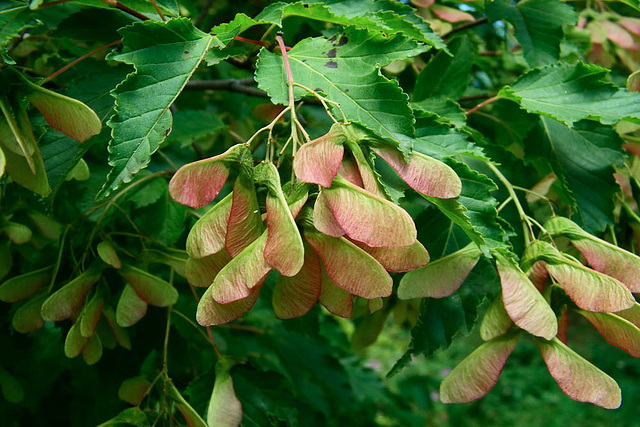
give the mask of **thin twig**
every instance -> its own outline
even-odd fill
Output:
[[[99,47],[85,54],[64,66],[47,77],[46,76],[45,82],[53,79],[67,70],[74,66],[78,63],[90,56],[100,51],[117,44],[121,43],[122,39],[115,41]]]
[[[499,99],[498,96],[494,96],[480,103],[474,107],[468,110],[466,113],[467,116],[471,114],[489,104],[494,102]]]
[[[187,83],[184,90],[221,90],[239,93],[255,97],[268,98],[268,94],[263,90],[250,86],[255,83],[252,77],[242,79],[207,80],[192,80]]]
[[[167,21],[167,19],[157,4],[155,0],[151,0],[151,2],[156,11],[161,19],[165,22]]]
[[[488,19],[486,16],[478,19],[474,21],[463,24],[453,28],[453,29],[442,38],[446,39],[450,37],[450,36],[454,34],[483,24],[488,23]]]

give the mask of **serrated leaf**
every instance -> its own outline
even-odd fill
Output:
[[[419,74],[416,80],[416,86],[413,95],[414,102],[418,102],[430,98],[439,97],[443,98],[458,99],[465,92],[471,76],[471,70],[474,60],[474,55],[473,46],[467,37],[459,37],[453,39],[448,46],[450,54],[443,51],[434,56]]]
[[[608,409],[617,409],[621,403],[621,392],[616,382],[610,377],[576,353],[556,338],[551,341],[535,340],[538,346],[549,371],[565,394],[572,399],[581,402],[589,402]]]
[[[499,20],[506,20],[515,27],[515,35],[523,50],[524,56],[530,66],[535,67],[555,63],[560,57],[560,44],[563,38],[563,25],[572,25],[576,23],[578,16],[571,6],[556,0],[529,0],[512,5],[506,0],[495,0],[487,3],[487,15],[492,22]]]
[[[433,97],[417,102],[410,103],[418,122],[419,122],[419,115],[431,117],[439,123],[450,124],[458,128],[464,127],[466,124],[467,117],[465,112],[457,102],[449,99]],[[419,134],[418,123],[416,125],[416,134]]]
[[[284,18],[291,16],[297,16],[345,26],[352,26],[361,27],[387,34],[401,33],[427,44],[434,46],[440,49],[445,48],[445,44],[423,19],[415,13],[415,9],[396,2],[383,0],[370,2],[330,2],[326,4],[299,2],[290,4],[278,3],[266,8],[253,20],[240,27],[242,32],[251,26],[263,23],[272,23],[280,26]]]
[[[124,265],[117,273],[122,276],[135,290],[139,297],[148,304],[161,307],[165,307],[174,304],[178,298],[178,291],[169,283],[156,276],[132,266],[128,265]]]
[[[84,272],[49,296],[42,306],[42,318],[47,321],[60,321],[69,318],[79,310],[84,303],[84,299],[95,283],[100,279],[101,275],[100,270],[96,268],[91,267]]]
[[[314,90],[325,93],[329,99],[340,104],[348,120],[362,124],[386,138],[405,142],[404,147],[411,145],[407,138],[413,136],[413,115],[406,96],[396,83],[382,76],[378,68],[386,65],[394,60],[407,58],[418,54],[427,49],[415,42],[398,34],[388,37],[363,29],[347,28],[344,35],[337,35],[331,40],[322,37],[302,40],[288,54],[292,72],[296,82]],[[281,56],[262,49],[258,59],[256,78],[261,88],[267,91],[274,103],[288,104],[286,80]],[[297,99],[304,95],[306,91],[296,88],[295,95]]]
[[[497,338],[484,343],[457,365],[442,382],[440,388],[440,398],[443,403],[467,403],[483,397],[494,387],[508,358],[518,342],[519,334],[508,337]]]
[[[570,126],[574,123],[584,119],[599,121],[604,124],[613,124],[624,119],[636,121],[640,120],[640,94],[616,87],[605,79],[608,70],[595,65],[580,62],[576,64],[556,64],[532,70],[522,76],[509,86],[505,86],[497,95],[501,98],[513,100],[528,112],[547,116]]]
[[[113,94],[116,101],[116,115],[107,123],[112,129],[113,140],[109,147],[109,164],[113,167],[101,192],[104,197],[124,183],[131,181],[133,175],[147,166],[152,155],[171,131],[172,119],[169,108],[182,90],[210,47],[217,42],[215,38],[204,33],[194,27],[190,20],[180,18],[163,22],[151,21],[137,22],[119,31],[123,38],[122,51],[109,58],[132,65],[136,68],[136,72],[128,76],[115,90]]]
[[[484,298],[496,296],[499,289],[499,279],[495,267],[486,258],[481,258],[457,292],[447,297],[440,299],[422,299],[419,316],[415,325],[411,331],[411,342],[409,348],[386,376],[390,377],[396,375],[411,361],[412,356],[422,354],[428,356],[438,350],[447,348],[451,343],[453,338],[460,333],[467,334],[473,329],[479,309]]]
[[[315,231],[306,230],[304,235],[306,240],[313,248],[321,260],[327,275],[333,283],[352,294],[369,299],[380,297],[389,296],[392,290],[392,279],[384,269],[375,259],[352,243],[344,238],[334,238]]]
[[[423,196],[432,203],[455,224],[459,226],[470,239],[477,245],[481,247],[498,248],[508,246],[506,233],[499,221],[498,214],[496,209],[497,201],[491,194],[497,188],[494,182],[486,176],[475,171],[465,164],[450,160],[449,163],[462,181],[461,196],[457,199],[440,199]]]
[[[239,426],[242,420],[242,405],[236,396],[233,385],[233,380],[230,374],[230,370],[233,365],[229,360],[222,358],[216,363],[215,374],[215,380],[213,389],[207,410],[207,425],[211,426],[230,427],[235,427]]]
[[[167,143],[177,143],[183,147],[195,141],[214,135],[226,126],[220,119],[217,112],[198,110],[180,110],[173,113],[174,125],[172,132],[167,139]]]
[[[0,301],[12,303],[25,299],[37,293],[40,288],[45,284],[48,283],[51,277],[51,267],[47,267],[42,269],[37,270],[21,275],[13,277],[0,285]]]
[[[139,297],[134,288],[130,285],[126,285],[123,290],[118,302],[116,309],[116,321],[119,326],[124,327],[128,327],[135,324],[144,317],[147,311],[148,305],[143,299]]]
[[[623,142],[613,128],[586,121],[577,123],[574,128],[569,128],[554,120],[543,117],[536,128],[529,134],[525,141],[528,153],[532,157],[541,157],[547,160],[562,183],[569,198],[576,210],[573,218],[590,232],[595,233],[603,231],[607,226],[613,224],[614,195],[620,190],[613,176],[614,168],[622,165],[624,161],[624,152],[621,147]]]
[[[481,252],[475,244],[470,244],[467,247],[432,262],[426,266],[409,272],[404,275],[400,281],[398,289],[398,298],[405,300],[417,298],[443,298],[452,295],[462,284],[478,262]]]
[[[413,150],[441,160],[447,159],[461,154],[482,159],[487,159],[483,150],[468,139],[468,135],[439,122],[439,119],[431,114],[420,112],[416,112],[416,136],[413,141]],[[425,103],[413,104],[419,108]]]

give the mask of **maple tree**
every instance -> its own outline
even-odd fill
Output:
[[[640,257],[635,255],[640,237],[639,197],[640,85],[640,2],[567,2],[556,0],[419,1],[339,0],[240,4],[183,0],[19,0],[0,3],[0,292],[3,348],[13,349],[0,358],[0,385],[6,406],[0,421],[26,423],[50,405],[34,384],[46,391],[70,372],[92,377],[76,383],[111,403],[77,415],[72,424],[139,425],[404,425],[421,422],[404,394],[387,386],[421,356],[434,357],[464,335],[480,336],[471,350],[452,361],[431,399],[445,403],[469,403],[490,393],[519,343],[529,357],[538,351],[550,375],[568,398],[610,409],[621,407],[622,393],[615,380],[576,350],[588,323],[611,345],[640,358]],[[367,348],[390,332],[399,334],[394,363],[382,373],[364,365]],[[31,414],[19,410],[30,401]]]

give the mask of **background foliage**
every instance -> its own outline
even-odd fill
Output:
[[[568,346],[616,379],[623,392],[623,406],[614,412],[567,398],[549,375],[532,337],[523,334],[495,389],[474,404],[441,404],[438,385],[451,369],[482,343],[477,327],[490,302],[501,293],[493,253],[517,259],[533,238],[545,238],[538,225],[556,214],[570,218],[587,231],[635,253],[638,245],[639,135],[640,105],[635,71],[640,68],[640,3],[631,0],[618,2],[541,0],[445,1],[340,0],[295,2],[172,0],[107,2],[92,0],[0,2],[0,101],[14,112],[34,163],[35,175],[9,132],[9,122],[0,122],[0,278],[5,282],[47,267],[21,285],[18,298],[1,292],[0,316],[0,425],[194,425],[206,418],[214,385],[230,373],[245,425],[567,425],[632,425],[640,402],[640,362],[606,342],[584,318],[569,311]],[[184,164],[219,154],[247,140],[255,160],[269,155],[265,134],[250,140],[257,130],[270,125],[278,149],[285,144],[291,120],[272,121],[289,102],[286,72],[274,36],[282,30],[294,79],[298,118],[312,139],[325,134],[333,124],[317,97],[309,96],[308,87],[330,101],[335,117],[360,124],[371,138],[444,161],[461,177],[462,193],[456,199],[438,199],[411,191],[381,159],[373,160],[384,191],[410,213],[432,262],[473,243],[485,253],[460,288],[444,298],[400,300],[394,292],[378,311],[370,310],[365,299],[355,298],[351,319],[335,317],[318,304],[303,317],[285,320],[276,318],[270,301],[278,274],[269,275],[254,309],[234,322],[205,329],[195,323],[197,302],[203,292],[184,279],[186,234],[207,209],[190,209],[169,197],[168,180]],[[72,137],[32,100],[35,92],[20,75],[37,84],[85,103],[95,112],[102,128],[83,143]],[[147,272],[152,282],[164,286],[150,306],[130,295],[117,264],[123,261]],[[77,307],[40,308],[52,293],[80,276],[80,289],[65,298]],[[285,149],[281,166],[282,177],[291,171],[291,157]],[[89,319],[97,319],[86,338],[72,328],[91,328]],[[93,51],[68,69],[62,67]],[[231,179],[220,194],[231,192]]]

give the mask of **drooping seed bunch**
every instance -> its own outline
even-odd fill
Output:
[[[522,329],[533,335],[549,371],[564,392],[574,400],[588,402],[607,408],[617,408],[621,402],[620,390],[615,381],[572,350],[566,344],[567,308],[586,318],[610,344],[620,348],[635,357],[640,357],[640,307],[631,293],[640,293],[640,257],[589,234],[567,218],[557,217],[549,220],[544,226],[550,238],[565,237],[579,250],[591,269],[567,253],[562,252],[549,242],[536,241],[527,247],[519,263],[499,251],[493,251],[501,283],[502,293],[488,308],[481,322],[480,335],[486,342],[460,363],[441,384],[441,399],[445,402],[469,402],[485,396],[496,383],[506,361],[515,347]],[[424,267],[408,273],[402,278],[398,290],[399,299],[407,299],[428,297],[439,298],[451,295],[462,284],[483,253],[473,244]]]
[[[335,124],[327,134],[300,147],[294,156],[293,166],[298,182],[282,184],[278,170],[272,162],[263,162],[255,166],[248,148],[240,143],[221,155],[186,165],[176,172],[168,187],[172,197],[179,202],[195,208],[208,204],[219,194],[232,168],[239,171],[231,193],[213,206],[193,227],[188,237],[186,275],[193,286],[208,287],[198,306],[197,319],[202,325],[221,324],[237,318],[251,309],[268,274],[273,270],[279,271],[272,302],[276,315],[283,318],[301,317],[319,301],[333,314],[350,317],[353,296],[374,300],[391,295],[393,282],[389,272],[407,272],[427,265],[430,255],[416,238],[416,227],[410,215],[387,197],[364,151],[370,151],[386,161],[412,189],[429,196],[443,198],[458,197],[462,182],[451,168],[436,159],[414,152],[406,159],[397,148],[383,141],[363,138],[364,132],[354,125]],[[255,186],[266,187],[265,213],[261,212]]]

